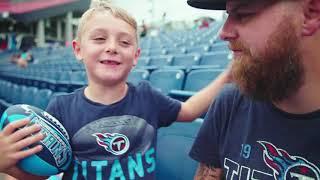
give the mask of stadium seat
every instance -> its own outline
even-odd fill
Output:
[[[207,85],[213,80],[222,72],[223,72],[223,69],[200,69],[198,70],[194,70],[190,72],[189,73],[187,76],[184,88],[184,90],[189,91],[199,91],[199,90]]]
[[[151,73],[149,79],[150,82],[152,86],[160,90],[162,93],[167,94],[173,89],[181,89],[184,81],[185,75],[185,74],[182,70],[170,69],[159,69],[161,70],[156,70]]]
[[[148,66],[150,61],[150,58],[146,57],[140,57],[138,60],[137,65],[135,65],[140,67],[141,66]]]
[[[164,49],[159,49],[161,48],[157,49],[155,47],[155,50],[150,50],[149,52],[149,56],[160,56],[168,54],[166,53],[168,52]]]
[[[210,51],[212,52],[225,51],[229,51],[228,44],[225,42],[218,42],[220,43],[216,43],[211,46]]]
[[[64,92],[69,92],[71,81],[71,77],[72,71],[61,71],[63,72],[59,72],[58,78],[55,83],[50,85],[50,89],[53,91]]]
[[[223,72],[223,69],[199,69],[195,70],[191,70],[187,75],[185,83],[183,90],[171,90],[169,94],[170,97],[177,99],[181,101],[185,101],[186,100],[196,92],[208,85],[211,82],[222,72]]]
[[[168,54],[170,55],[174,55],[179,54],[177,55],[181,54],[185,54],[187,50],[185,49],[187,48],[182,48],[179,47],[175,48],[171,48],[167,49]]]
[[[202,54],[206,52],[208,52],[210,47],[205,45],[201,46],[195,46],[187,48],[187,52],[188,54],[193,53],[197,53]]]
[[[38,90],[36,87],[28,86],[23,92],[22,96],[21,97],[21,101],[23,104],[27,104],[32,105],[34,102],[34,98],[36,97],[33,97],[37,94]]]
[[[171,65],[174,66],[180,66],[189,67],[195,65],[199,65],[200,56],[197,54],[188,54],[184,55],[175,55],[173,56],[173,60]]]
[[[85,71],[74,71],[76,72],[72,72],[70,76],[70,89],[71,87],[70,91],[74,91],[74,90],[82,87],[87,85],[88,84],[87,80],[86,73]]]
[[[51,90],[47,89],[41,89],[36,93],[38,94],[34,95],[34,100],[33,105],[37,107],[42,109],[46,109],[46,108],[48,104],[50,99],[53,92]]]
[[[149,74],[150,74],[148,70],[139,69],[135,69],[131,71],[128,77],[128,82],[130,82],[134,84],[138,84],[140,81],[144,80],[148,80],[149,78]]]
[[[172,62],[172,56],[153,56],[155,57],[151,57],[149,65],[151,66],[155,66],[159,68],[165,66],[170,66]]]
[[[176,122],[168,127],[164,127],[159,129],[157,139],[157,151],[156,160],[157,164],[156,175],[156,179],[165,180],[193,180],[198,164],[197,162],[190,158],[188,154],[191,148],[195,138],[201,125],[203,121],[202,119],[198,119],[190,123],[186,123]]]
[[[230,61],[230,57],[231,59],[229,52],[225,51],[220,51],[218,52],[214,52],[203,54],[201,58],[200,63],[201,66],[208,65],[217,65],[222,68],[225,68],[228,64]]]
[[[14,104],[21,104],[22,102],[22,98],[24,91],[25,93],[26,87],[27,86],[21,85],[14,85],[12,91],[12,99],[11,103]]]
[[[0,99],[3,99],[4,97],[4,93],[5,85],[6,81],[1,79],[0,80],[0,88],[1,86],[0,91]]]

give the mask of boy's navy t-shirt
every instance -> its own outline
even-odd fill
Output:
[[[300,115],[287,113],[277,108],[268,102],[255,101],[241,94],[238,88],[234,85],[227,85],[211,106],[191,150],[190,155],[193,159],[210,166],[217,168],[223,168],[225,179],[257,179],[261,180],[268,179],[288,180],[295,179],[320,179],[320,110],[310,113]]]
[[[136,86],[128,83],[128,91],[125,97],[118,102],[110,105],[105,105],[91,101],[84,96],[84,88],[78,89],[73,93],[66,95],[58,96],[50,102],[46,111],[58,119],[66,129],[70,137],[70,142],[74,157],[74,161],[68,170],[64,174],[63,179],[155,179],[155,175],[156,161],[155,163],[156,147],[157,129],[161,127],[168,126],[175,121],[180,110],[181,106],[180,102],[163,95],[158,91],[154,89],[146,82],[142,82]]]

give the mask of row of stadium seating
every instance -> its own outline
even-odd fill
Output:
[[[229,51],[229,50],[226,43],[216,43],[212,45],[204,44],[197,44],[190,47],[168,47],[164,48],[156,47],[152,49],[142,49],[141,52],[141,57],[151,57],[156,56],[171,55],[198,54],[209,53],[223,51]],[[71,48],[59,48],[55,49],[51,49],[33,50],[33,55],[39,59],[44,59],[51,58],[47,56],[56,56],[60,58],[68,59],[72,59],[74,56]]]
[[[231,55],[229,51],[215,51],[213,52],[205,52],[203,53],[197,52],[189,54],[181,54],[161,55],[147,56],[143,56],[139,58],[138,63],[144,65],[155,65],[159,64],[157,61],[163,61],[161,64],[166,65],[185,65],[183,64],[190,65],[188,64],[197,65],[205,65],[209,64],[220,63],[224,61],[228,61],[231,57]],[[70,57],[58,55],[51,55],[49,56],[41,58],[43,59],[36,64],[39,65],[52,64],[56,65],[60,64],[67,65],[72,65],[77,64],[78,61],[75,59],[74,55],[70,56]]]
[[[161,32],[158,36],[154,37],[146,37],[141,39],[140,44],[141,50],[141,57],[159,56],[164,55],[187,54],[191,54],[196,53],[200,54],[210,52],[224,51],[228,51],[227,44],[226,42],[219,40],[217,35],[219,30],[222,24],[218,22],[211,25],[209,29],[179,31],[173,32]],[[42,60],[49,58],[49,56],[58,56],[61,58],[72,59],[74,55],[73,55],[71,47],[67,48],[61,48],[51,47],[49,48],[33,48],[32,52],[35,58]]]
[[[21,85],[15,84],[11,82],[3,80],[0,80],[0,87],[1,85],[0,94],[0,98],[1,110],[3,110],[8,107],[14,104],[23,104],[21,103],[32,105],[40,108],[45,109],[53,93],[51,90],[47,89],[39,89],[35,87]]]
[[[231,56],[228,51],[218,51],[220,52],[209,53],[205,53],[201,55],[197,54],[180,55],[168,56],[140,57],[136,66],[136,68],[143,69],[153,70],[161,68],[169,68],[182,69],[188,71],[192,69],[207,68],[214,67],[219,68],[223,68],[227,67],[228,63],[230,62]],[[18,71],[24,73],[24,71],[49,71],[53,70],[62,71],[84,71],[85,69],[83,63],[78,62],[74,57],[71,59],[67,59],[59,57],[49,57],[44,61],[40,63],[34,64],[30,64],[26,70],[15,68],[10,64],[4,65],[6,64],[1,65],[0,71]],[[171,66],[169,67],[163,67],[165,66]]]
[[[151,72],[145,69],[135,69],[129,74],[128,81],[135,84],[143,80],[149,81],[151,85],[157,88],[165,94],[169,94],[171,90],[197,91],[202,88],[219,75],[224,69],[197,69],[186,72],[179,69],[173,69],[168,68],[164,69],[160,69],[152,71]],[[26,71],[22,73],[16,72],[5,72],[7,73],[0,72],[1,78],[8,81],[16,84],[28,86],[32,86],[41,89],[49,89],[55,92],[71,92],[80,87],[87,85],[87,81],[86,76],[84,71],[56,71],[53,70],[49,71]]]

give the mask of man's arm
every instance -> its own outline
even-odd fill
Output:
[[[215,168],[211,166],[206,165],[202,163],[201,162],[196,172],[196,174],[194,178],[194,180],[219,180],[223,179],[223,172],[221,168]]]
[[[213,99],[215,98],[226,83],[231,82],[231,79],[230,70],[228,69],[222,73],[212,82],[206,87],[201,90],[191,97],[185,102],[182,102],[180,111],[178,115],[177,121],[185,122],[189,122],[199,117],[204,113],[206,112]]]

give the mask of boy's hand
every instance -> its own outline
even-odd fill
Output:
[[[34,124],[30,126],[26,126],[30,121],[27,119],[22,120],[16,121],[7,125],[0,133],[0,172],[6,173],[10,174],[10,170],[12,173],[12,168],[15,168],[17,162],[20,160],[38,152],[42,150],[42,146],[38,145],[34,147],[27,149],[23,149],[34,143],[38,142],[45,137],[39,132],[41,128],[38,124]]]

